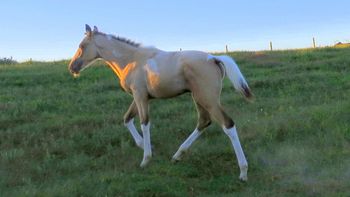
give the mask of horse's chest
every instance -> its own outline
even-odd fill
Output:
[[[120,85],[122,89],[126,92],[131,93],[130,85],[128,84],[126,79],[122,79],[124,80],[120,80]]]

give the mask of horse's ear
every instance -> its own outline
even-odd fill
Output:
[[[89,36],[90,36],[92,31],[91,32],[91,27],[87,24],[85,25],[86,33],[85,34]]]
[[[95,25],[93,31],[96,32],[98,32],[98,29]]]

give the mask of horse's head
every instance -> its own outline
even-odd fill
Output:
[[[70,62],[68,67],[70,72],[72,73],[74,77],[77,77],[82,70],[86,68],[99,58],[100,58],[100,56],[98,48],[95,43],[94,38],[94,33],[98,32],[98,30],[96,26],[94,26],[94,30],[92,31],[89,25],[86,25],[86,31],[84,39],[81,42],[75,54]]]

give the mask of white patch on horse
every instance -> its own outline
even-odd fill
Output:
[[[112,51],[113,56],[118,58],[122,56],[123,55],[119,53],[115,50]]]
[[[244,181],[247,181],[247,178],[248,164],[242,148],[240,142],[239,138],[237,133],[236,126],[233,127],[228,129],[223,126],[223,129],[226,134],[230,139],[234,149],[238,162],[240,169],[240,176],[239,178]]]
[[[177,161],[180,160],[183,153],[186,152],[196,139],[200,136],[202,132],[199,131],[197,127],[192,133],[181,145],[178,150],[173,157],[173,161]]]
[[[150,137],[150,123],[149,121],[147,125],[141,124],[141,128],[143,133],[144,147],[144,154],[143,159],[140,165],[141,167],[145,167],[149,162],[152,156],[151,144]]]
[[[138,132],[134,124],[134,119],[131,119],[129,122],[125,123],[125,125],[129,130],[135,141],[135,142],[139,148],[143,149],[143,139],[139,133]]]
[[[159,75],[159,69],[157,63],[154,59],[149,59],[146,64],[145,67],[147,71],[147,72],[152,73],[158,75]]]

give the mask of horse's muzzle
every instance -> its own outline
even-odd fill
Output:
[[[78,77],[79,76],[82,65],[83,62],[78,60],[75,61],[70,63],[69,68],[70,73],[75,77]]]

